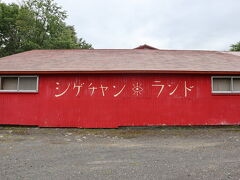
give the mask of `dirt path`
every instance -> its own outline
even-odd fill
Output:
[[[11,179],[98,179],[160,179],[233,179],[240,180],[240,127],[177,127],[141,128],[101,129],[39,128],[13,127],[0,127],[0,180]]]

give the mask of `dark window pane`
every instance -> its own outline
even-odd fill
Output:
[[[240,91],[240,78],[234,78],[233,81],[233,91]]]
[[[214,78],[213,81],[213,91],[231,91],[231,78]]]
[[[19,80],[19,90],[37,90],[37,77],[20,77]]]
[[[16,77],[1,77],[1,85],[0,90],[17,90],[18,78]]]

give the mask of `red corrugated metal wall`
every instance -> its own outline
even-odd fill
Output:
[[[240,124],[240,96],[235,95],[213,95],[211,92],[211,75],[178,75],[142,74],[128,75],[124,74],[110,75],[39,75],[39,93],[0,93],[0,124],[36,125],[44,127],[72,127],[95,128],[112,128],[122,126],[137,126],[160,125],[217,125]]]

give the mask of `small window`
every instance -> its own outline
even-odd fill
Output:
[[[19,90],[37,90],[37,78],[35,77],[19,77]]]
[[[215,93],[240,93],[240,77],[233,77],[235,76],[231,77],[232,76],[227,77],[215,76],[217,77],[212,77],[212,92]]]
[[[38,76],[0,76],[0,92],[36,92],[38,91]]]
[[[240,93],[240,78],[233,78],[233,91],[239,91]]]
[[[16,77],[2,77],[1,80],[1,90],[17,90],[18,82],[18,78]]]

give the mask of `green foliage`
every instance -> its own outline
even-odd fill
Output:
[[[7,55],[14,53],[17,48],[19,45],[20,40],[19,40],[17,27],[16,23],[19,12],[19,7],[15,4],[8,5],[1,3],[0,4],[0,56]]]
[[[82,38],[78,39],[75,31],[74,26],[67,26],[65,22],[64,22],[67,16],[66,12],[52,0],[26,0],[28,1],[23,1],[22,5],[0,3],[0,57],[16,53],[34,49],[92,49],[92,45],[85,42]]]
[[[88,43],[84,40],[81,38],[78,40],[78,45],[80,49],[93,49],[92,45]]]
[[[240,42],[239,42],[235,44],[232,44],[230,50],[231,51],[240,51]]]

